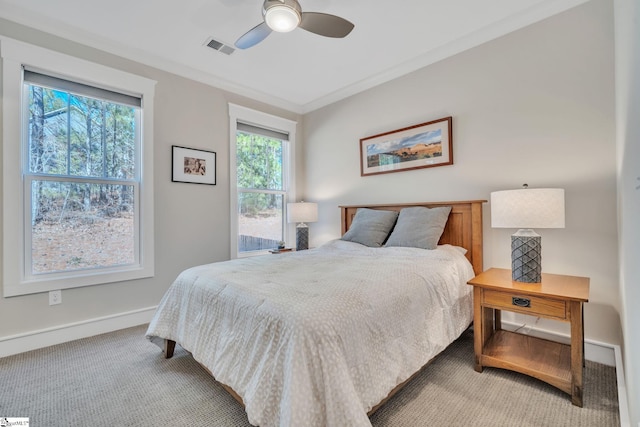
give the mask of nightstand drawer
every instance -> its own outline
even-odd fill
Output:
[[[495,291],[484,289],[483,294],[482,303],[493,308],[533,315],[563,319],[567,318],[565,301],[550,299],[504,292]]]

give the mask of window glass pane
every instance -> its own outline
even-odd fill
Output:
[[[69,175],[82,176],[102,176],[92,172],[90,159],[87,158],[91,156],[91,148],[95,145],[91,143],[92,129],[90,118],[85,112],[77,109],[72,102],[69,109],[70,121],[70,154],[71,158]]]
[[[238,192],[238,206],[239,210],[238,215],[238,252],[245,252],[277,248],[278,242],[283,240],[283,202],[284,196],[281,194],[272,194],[249,192]]]
[[[31,217],[32,241],[32,274],[38,274],[92,268],[132,264],[135,262],[134,249],[134,202],[134,185],[96,184],[34,180],[32,184],[32,213]]]
[[[252,189],[283,190],[283,141],[264,136],[239,131],[237,134],[237,179],[239,188]]]
[[[108,104],[105,108],[105,177],[120,179],[135,179],[136,175],[136,127],[138,126],[139,116],[137,109],[117,104]]]
[[[135,179],[135,163],[136,129],[138,117],[136,108],[119,104],[28,84],[29,93],[29,172],[63,175],[128,179]]]
[[[35,86],[29,86],[29,126],[28,130],[29,140],[29,170],[34,173],[67,174],[67,164],[68,108],[67,104],[68,98],[62,93]]]

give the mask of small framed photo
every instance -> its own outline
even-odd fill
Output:
[[[452,116],[436,120],[360,139],[360,152],[361,176],[373,175],[431,167],[449,165],[453,165],[452,134]]]
[[[178,182],[216,185],[216,152],[190,148],[172,145],[172,182]]]

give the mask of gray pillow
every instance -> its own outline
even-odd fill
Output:
[[[371,247],[381,247],[388,236],[395,223],[398,216],[398,212],[363,208],[359,208],[356,213],[349,229],[340,239],[358,243]]]
[[[414,247],[426,249],[435,249],[444,230],[451,208],[452,207],[445,207],[429,208],[421,207],[403,208],[400,212],[397,222],[385,246],[391,246]]]

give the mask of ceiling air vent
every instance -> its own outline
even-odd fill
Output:
[[[227,55],[231,55],[235,50],[235,48],[216,40],[212,38],[209,38],[205,43],[206,46],[223,53]]]

